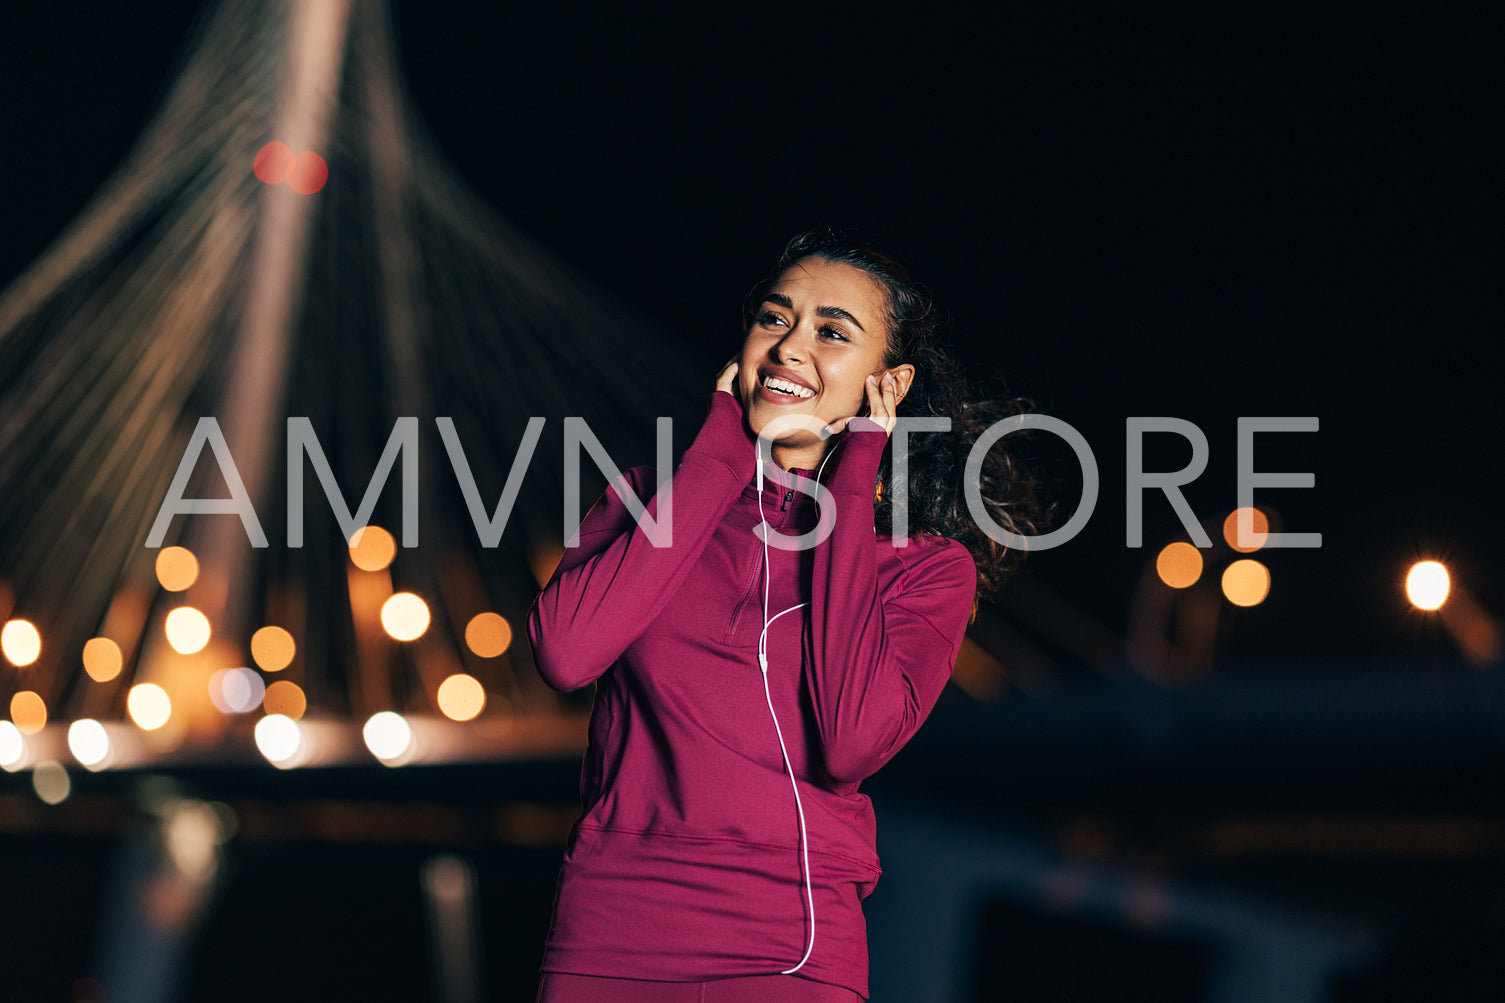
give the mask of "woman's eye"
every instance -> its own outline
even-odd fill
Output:
[[[771,311],[765,311],[757,315],[757,323],[763,326],[772,327],[783,325],[787,326],[784,318],[780,315]],[[820,329],[820,335],[844,342],[849,340],[841,330],[833,326],[827,325]]]

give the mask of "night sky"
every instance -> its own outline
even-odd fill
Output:
[[[1439,10],[1368,5],[1337,14],[1294,5],[1202,5],[1167,11],[1032,8],[981,13],[866,7],[677,14],[632,4],[564,12],[542,4],[397,4],[398,30],[411,93],[439,144],[465,179],[510,220],[619,297],[625,310],[652,318],[707,375],[736,348],[739,299],[796,230],[824,222],[863,225],[905,260],[954,317],[956,343],[979,377],[995,372],[1087,437],[1102,473],[1090,527],[1065,547],[1031,556],[1026,571],[1121,632],[1131,584],[1179,525],[1163,497],[1147,495],[1144,550],[1124,546],[1125,419],[1176,415],[1200,425],[1210,444],[1209,468],[1185,493],[1202,519],[1233,507],[1238,416],[1317,416],[1320,432],[1259,437],[1256,470],[1314,472],[1315,488],[1264,492],[1290,531],[1323,533],[1322,549],[1271,552],[1272,595],[1261,607],[1236,611],[1223,660],[1233,665],[1285,660],[1455,656],[1440,627],[1406,608],[1398,585],[1412,559],[1438,556],[1489,612],[1505,615],[1505,535],[1493,507],[1501,489],[1497,337],[1500,333],[1500,15],[1497,5]],[[12,201],[0,247],[0,281],[9,282],[75,216],[129,149],[170,82],[198,4],[48,4],[10,10],[3,40],[0,181]],[[1078,492],[1063,448],[1041,456],[1069,512]],[[1178,469],[1191,452],[1163,435],[1147,450],[1151,470]]]

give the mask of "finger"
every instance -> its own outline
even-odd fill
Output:
[[[881,395],[885,417],[891,417],[896,411],[896,383],[891,374],[885,373],[881,379]]]
[[[734,359],[725,366],[718,377],[716,384],[716,389],[731,392],[731,390],[739,369],[739,363]]]
[[[870,409],[881,406],[883,402],[882,392],[879,386],[877,378],[872,375],[868,375],[866,383],[867,398],[869,402]]]
[[[870,376],[868,383],[868,394],[870,415],[876,420],[888,417],[891,410],[876,378]]]

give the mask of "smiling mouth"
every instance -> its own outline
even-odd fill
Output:
[[[777,377],[765,377],[760,379],[760,385],[769,391],[794,399],[807,399],[814,396],[814,391],[808,388]]]

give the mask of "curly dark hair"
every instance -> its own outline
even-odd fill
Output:
[[[901,263],[870,240],[831,227],[802,232],[787,243],[773,269],[748,291],[743,304],[743,331],[749,331],[767,292],[788,268],[809,256],[850,265],[869,273],[886,292],[889,339],[882,363],[889,368],[909,362],[916,373],[896,411],[899,416],[945,416],[952,421],[948,432],[910,432],[908,448],[909,534],[936,534],[960,541],[972,554],[978,575],[977,600],[993,596],[1024,559],[1025,553],[998,542],[978,525],[967,504],[964,486],[966,463],[972,446],[995,422],[1037,410],[1030,399],[987,392],[971,383],[948,345],[948,324],[926,287],[915,281]],[[1006,439],[989,449],[981,467],[980,493],[989,516],[1000,527],[1020,536],[1038,535],[1055,514],[1043,497],[1038,477],[1005,447]],[[892,447],[885,449],[875,485],[875,522],[880,532],[892,531],[891,471]]]

